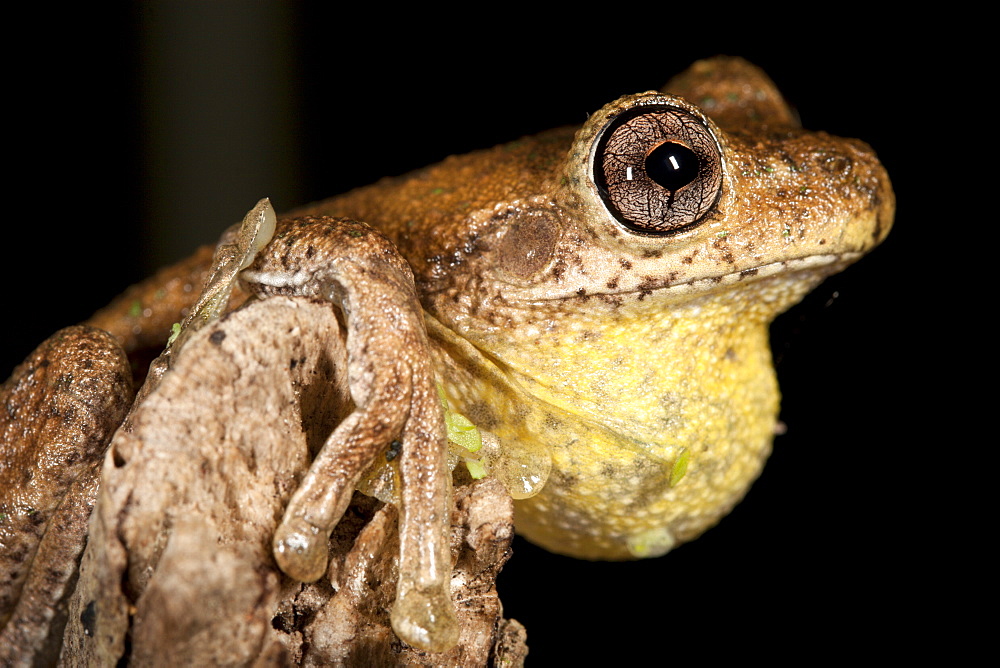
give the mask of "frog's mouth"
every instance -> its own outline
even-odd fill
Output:
[[[616,300],[631,298],[642,300],[651,296],[664,296],[689,297],[723,291],[741,283],[750,284],[768,279],[785,278],[787,282],[800,284],[810,289],[823,279],[842,270],[862,257],[864,253],[857,250],[833,254],[817,254],[782,260],[721,274],[686,279],[682,277],[655,279],[644,278],[638,285],[623,285],[615,289],[590,291],[574,286],[561,296],[551,294],[530,301],[539,302],[564,302],[574,300],[585,300],[595,297]]]
[[[666,283],[655,290],[660,290],[701,293],[727,288],[739,283],[750,283],[778,276],[786,276],[792,281],[798,282],[804,279],[804,275],[815,274],[817,282],[828,276],[839,272],[862,257],[862,252],[846,252],[835,254],[811,255],[803,257],[783,260],[727,273],[721,275],[698,278],[686,281]]]

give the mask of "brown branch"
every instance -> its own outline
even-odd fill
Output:
[[[506,665],[519,665],[526,653],[524,628],[503,618],[494,580],[509,555],[512,534],[512,501],[499,483],[487,480],[458,487],[452,522],[453,594],[461,618],[461,643],[449,653],[429,654],[404,645],[391,631],[388,612],[395,596],[399,543],[395,508],[359,494],[331,538],[331,557],[327,575],[311,585],[293,581],[278,570],[271,553],[272,536],[286,505],[316,450],[351,405],[344,381],[346,359],[340,327],[330,305],[301,298],[276,297],[254,303],[193,334],[166,374],[112,441],[103,465],[101,485],[75,593],[71,600],[61,659],[67,665],[112,665],[123,659],[134,665],[488,665],[499,659]]]

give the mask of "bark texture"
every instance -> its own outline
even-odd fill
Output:
[[[331,561],[326,575],[310,585],[293,581],[276,569],[270,543],[286,504],[332,427],[353,407],[344,381],[346,358],[340,326],[329,304],[298,298],[275,297],[252,304],[195,333],[160,382],[114,438],[104,460],[99,494],[64,636],[61,661],[65,665],[111,665],[124,660],[130,665],[487,665],[497,661],[516,666],[526,654],[525,633],[517,622],[503,620],[494,580],[509,553],[513,533],[511,499],[496,481],[484,480],[457,488],[451,543],[455,569],[451,590],[462,619],[461,642],[448,653],[426,654],[401,643],[392,632],[387,614],[395,595],[399,543],[395,508],[359,494],[331,538]]]

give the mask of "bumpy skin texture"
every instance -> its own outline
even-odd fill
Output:
[[[107,332],[79,325],[61,330],[37,348],[0,388],[3,419],[0,425],[0,630],[0,665],[17,665],[21,657],[34,655],[41,664],[56,659],[66,618],[66,598],[71,592],[98,484],[99,468],[108,441],[127,411],[131,397],[131,374],[126,356]]]
[[[769,453],[779,402],[767,340],[767,324],[825,278],[860,257],[884,238],[893,222],[894,199],[888,177],[869,146],[801,129],[769,79],[760,70],[737,58],[703,61],[664,88],[686,100],[651,92],[623,98],[594,114],[580,131],[557,130],[463,157],[308,207],[307,212],[350,216],[370,222],[391,238],[413,267],[447,393],[466,416],[499,437],[507,457],[523,464],[524,484],[517,507],[517,531],[550,550],[578,557],[616,559],[658,555],[702,533],[742,498]],[[609,212],[592,177],[600,133],[613,118],[643,105],[667,105],[687,113],[716,139],[723,167],[721,192],[707,215],[696,225],[668,235],[637,234],[623,227]],[[687,102],[704,103],[718,123]]]
[[[584,558],[620,559],[654,556],[702,533],[742,498],[769,453],[779,402],[767,341],[767,324],[827,276],[842,269],[881,242],[891,227],[895,200],[888,177],[870,148],[860,142],[804,131],[764,73],[739,59],[720,58],[700,62],[664,87],[671,94],[651,92],[621,98],[596,112],[581,129],[560,129],[467,155],[294,211],[270,246],[242,278],[253,291],[316,296],[339,303],[355,339],[353,368],[363,387],[391,389],[395,383],[368,382],[386,372],[406,386],[412,372],[420,377],[406,401],[387,393],[388,415],[405,415],[406,427],[358,417],[352,437],[364,443],[364,457],[324,462],[285,518],[323,533],[343,509],[345,487],[375,447],[387,447],[397,429],[417,431],[424,442],[441,442],[439,409],[429,410],[425,373],[431,364],[452,408],[500,439],[500,453],[491,463],[516,498],[517,530],[548,549]],[[636,118],[615,148],[623,156],[648,133],[667,132],[665,143],[696,142],[701,157],[695,178],[669,190],[647,179],[643,147],[621,183],[639,187],[622,201],[681,220],[653,229],[625,223],[609,202],[616,196],[594,174],[607,163],[606,132]],[[171,321],[198,296],[187,288],[207,273],[205,254],[169,275],[146,282],[94,318],[131,350],[143,347],[148,329]],[[418,519],[402,529],[402,570],[437,561],[448,485],[438,479],[442,463],[425,453],[413,461],[424,501],[402,489],[402,522],[414,511]],[[422,311],[427,333],[394,337],[378,307],[399,280],[366,282],[364,264],[383,255],[395,276],[411,274]],[[685,217],[687,188],[698,188],[696,215]],[[418,526],[435,538],[426,542],[406,533]],[[321,271],[343,272],[336,281],[324,280]],[[339,481],[324,495],[322,479]],[[365,261],[355,265],[343,248]]]

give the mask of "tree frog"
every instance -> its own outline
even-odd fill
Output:
[[[214,258],[207,250],[131,289],[87,323],[113,334],[128,353],[164,343],[164,331],[194,305],[182,332],[246,299],[282,295],[306,296],[335,304],[342,314],[349,357],[348,379],[355,410],[338,425],[293,496],[273,540],[274,557],[284,572],[303,581],[319,578],[326,567],[326,541],[358,485],[400,504],[400,576],[393,618],[395,632],[410,644],[436,652],[457,642],[450,598],[447,534],[452,466],[500,478],[514,499],[517,532],[551,551],[586,559],[621,560],[659,556],[706,531],[739,502],[762,469],[775,434],[779,401],[767,337],[769,323],[823,280],[876,247],[891,229],[895,203],[889,178],[872,150],[862,142],[803,130],[767,75],[739,58],[716,58],[696,63],[662,89],[621,97],[595,112],[581,128],[562,128],[459,157],[298,209],[277,221],[265,202],[253,210],[241,229],[228,232]],[[471,431],[484,448],[449,454],[446,432]],[[198,304],[192,285],[208,284]],[[252,240],[263,225],[275,231]]]

